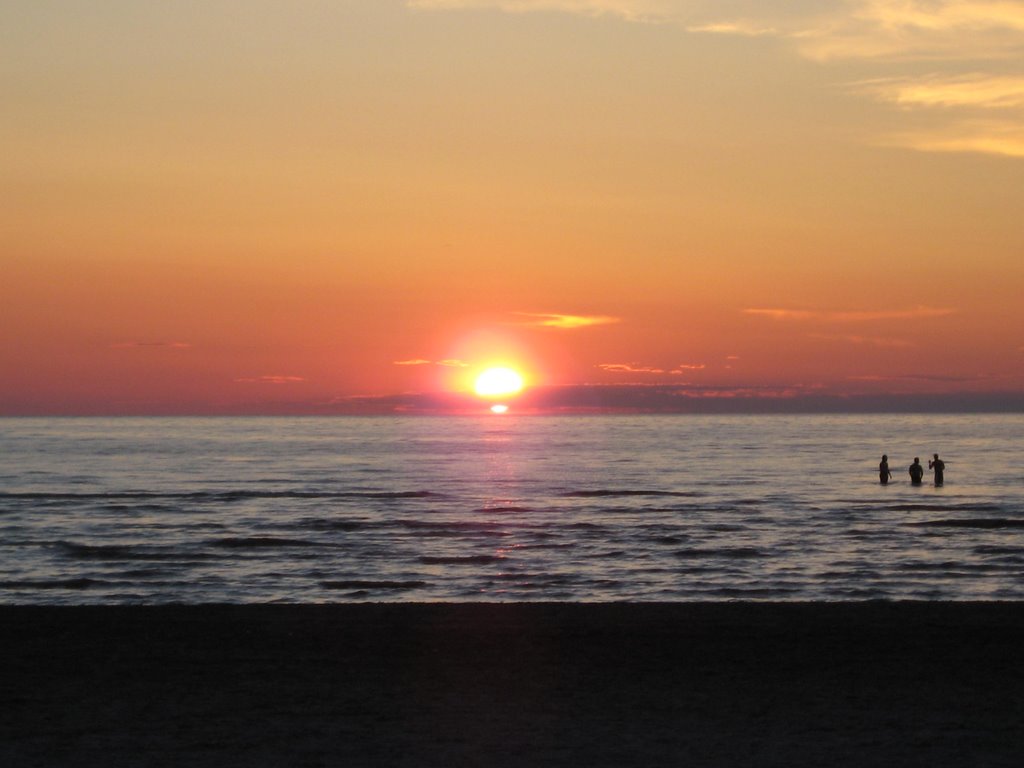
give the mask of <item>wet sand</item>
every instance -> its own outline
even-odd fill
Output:
[[[1024,603],[729,604],[384,604],[317,606],[76,607],[0,607],[0,766],[862,766],[1020,766],[1024,760]]]

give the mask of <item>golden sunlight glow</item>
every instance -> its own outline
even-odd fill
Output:
[[[495,367],[484,370],[476,379],[474,386],[475,393],[482,397],[499,397],[518,393],[523,387],[524,382],[522,376],[514,370],[504,367]]]
[[[509,408],[506,404],[495,404],[490,407],[490,412],[497,414],[503,414],[508,412]]]

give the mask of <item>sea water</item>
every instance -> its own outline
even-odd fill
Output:
[[[606,416],[545,417],[490,414],[478,417],[0,419],[0,602],[35,604],[395,601],[682,601],[701,600],[1024,599],[1024,415]],[[945,486],[910,486],[907,467],[916,455],[925,462],[936,451],[946,462]],[[885,487],[878,482],[878,461],[887,452],[895,479]]]

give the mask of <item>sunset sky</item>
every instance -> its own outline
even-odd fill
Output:
[[[696,409],[711,402],[815,404],[840,398],[876,403],[950,402],[1020,409],[1024,398],[1024,2],[941,0],[256,0],[159,2],[0,2],[0,414],[339,413],[455,408],[481,369],[503,364],[524,375],[523,407]]]

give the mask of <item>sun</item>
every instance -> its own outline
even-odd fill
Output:
[[[521,391],[524,385],[523,377],[513,369],[505,367],[491,367],[479,374],[475,381],[474,390],[480,397],[501,397],[515,394]]]

